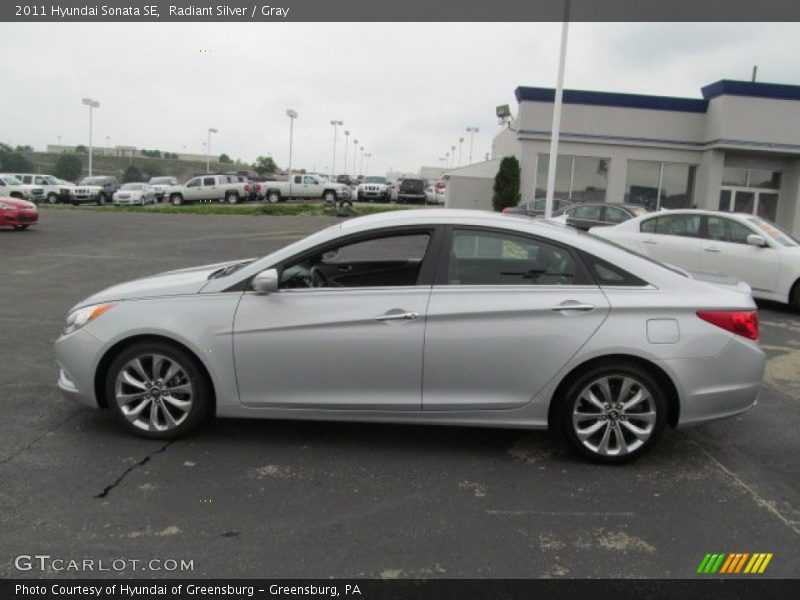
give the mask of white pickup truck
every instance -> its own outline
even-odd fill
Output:
[[[25,184],[32,185],[37,188],[42,188],[47,202],[51,204],[56,204],[60,202],[67,202],[70,197],[71,191],[75,186],[72,184],[65,183],[51,175],[22,173],[23,174],[15,173],[14,175]]]
[[[238,177],[231,175],[217,175],[209,174],[194,177],[185,184],[171,190],[169,196],[170,203],[174,205],[181,205],[185,203],[197,202],[224,201],[230,204],[234,204],[247,199],[250,194],[250,183],[240,181]]]
[[[344,184],[333,182],[315,175],[303,174],[291,174],[287,181],[269,181],[261,183],[260,193],[264,199],[273,204],[281,201],[295,198],[300,199],[322,199],[329,203],[333,203],[337,201],[350,200],[351,196],[350,189]]]

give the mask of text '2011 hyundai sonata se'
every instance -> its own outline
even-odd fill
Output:
[[[748,286],[731,280],[705,281],[590,236],[557,225],[476,211],[424,210],[386,213],[342,222],[260,259],[174,271],[118,285],[85,299],[70,312],[63,335],[55,343],[61,390],[89,406],[108,407],[127,431],[151,438],[171,439],[189,432],[210,416],[287,419],[343,420],[558,429],[570,446],[589,459],[615,464],[641,455],[655,443],[665,427],[694,424],[742,413],[756,402],[766,361],[759,346],[756,310]]]

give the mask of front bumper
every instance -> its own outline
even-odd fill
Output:
[[[4,220],[4,225],[14,226],[21,225],[32,225],[38,223],[39,215],[38,211],[27,209],[21,209],[8,215]]]
[[[64,396],[85,406],[96,408],[100,407],[94,388],[94,378],[100,356],[102,355],[103,346],[102,341],[82,329],[67,335],[63,335],[57,339],[54,345],[56,360],[60,370],[58,382],[58,386]]]

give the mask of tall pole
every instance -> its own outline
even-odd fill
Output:
[[[292,194],[292,185],[293,181],[292,168],[293,142],[293,125],[294,119],[298,117],[298,113],[292,109],[287,109],[286,114],[290,119],[289,153],[288,163],[289,185],[289,197],[291,200]]]
[[[354,138],[354,157],[353,161],[354,175],[354,179],[356,179],[358,174],[356,171],[357,171],[357,160],[358,144],[358,140]]]
[[[544,218],[549,220],[552,216],[558,150],[563,92],[563,84],[569,25],[569,14],[570,0],[565,0],[564,17],[562,28],[557,84],[555,93],[549,161],[548,168],[548,178],[546,192],[545,211]]]
[[[452,146],[451,147],[451,168],[455,166],[455,154],[456,146],[454,145]]]
[[[333,157],[331,171],[331,179],[335,180],[336,153],[337,131],[338,125],[343,125],[343,121],[331,120],[330,122],[334,127],[333,152]]]
[[[345,129],[344,133],[345,137],[344,156],[344,167],[343,171],[345,176],[349,175],[348,174],[347,167],[348,146],[350,131]]]
[[[364,156],[366,159],[366,164],[364,169],[364,173],[366,177],[369,173],[369,160],[372,155],[371,153],[365,153]]]
[[[364,155],[364,146],[360,147],[360,152],[359,175],[364,175],[364,169],[363,171],[364,161],[363,163]]]
[[[89,150],[88,165],[89,177],[91,177],[93,173],[93,109],[99,107],[100,103],[90,98],[83,98],[81,103],[89,107]]]
[[[214,128],[208,128],[207,134],[206,151],[206,161],[207,163],[206,168],[207,172],[210,172],[210,141],[212,132],[217,134],[218,130]]]
[[[479,131],[479,127],[467,127],[467,131],[470,135],[469,158],[469,164],[471,165],[473,162],[473,144],[474,134]]]
[[[464,138],[460,136],[459,141],[459,151],[458,166],[461,167],[462,163],[462,148],[464,140]]]

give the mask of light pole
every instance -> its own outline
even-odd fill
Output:
[[[333,156],[331,171],[331,179],[335,181],[336,152],[337,130],[338,126],[343,125],[343,121],[339,120],[331,120],[330,124],[334,126]]]
[[[345,129],[344,133],[345,137],[344,154],[344,167],[343,172],[346,177],[348,173],[347,168],[347,164],[348,146],[350,131]]]
[[[454,166],[455,162],[455,154],[456,146],[454,145],[452,146],[451,147],[451,167]]]
[[[354,175],[354,179],[356,179],[358,174],[357,173],[357,160],[358,144],[358,140],[354,138],[354,157],[353,161]]]
[[[212,133],[218,133],[218,130],[214,128],[208,128],[207,135],[206,149],[207,167],[207,172],[210,172],[210,141]]]
[[[290,119],[289,159],[288,160],[289,188],[289,197],[291,200],[292,194],[292,164],[293,142],[293,124],[294,120],[298,117],[298,113],[292,109],[287,109],[286,114]]]
[[[448,152],[447,151],[445,155],[446,161],[446,166],[449,170],[450,164],[450,153]]]
[[[365,176],[369,174],[369,160],[372,155],[371,153],[366,153],[363,155],[366,159],[366,165],[364,170]]]
[[[104,155],[105,155],[107,150],[110,149],[110,136],[105,136],[106,142],[107,143],[106,147],[106,151],[104,151]]]
[[[462,163],[462,148],[464,140],[464,137],[460,137],[458,141],[459,141],[459,152],[458,156],[459,156],[458,162],[458,166],[461,167]]]
[[[364,156],[364,149],[363,145],[360,149],[359,175],[364,175],[363,164],[364,166],[364,160],[363,162]]]
[[[477,127],[467,126],[466,131],[470,134],[469,157],[469,164],[472,164],[473,160],[473,139],[475,134],[479,132],[479,128]]]
[[[58,144],[61,145],[61,142],[62,136],[60,135],[57,136]]]
[[[89,148],[88,173],[90,178],[92,175],[92,165],[93,143],[92,139],[93,129],[93,108],[99,108],[100,103],[90,98],[83,98],[82,103],[89,107]]]

